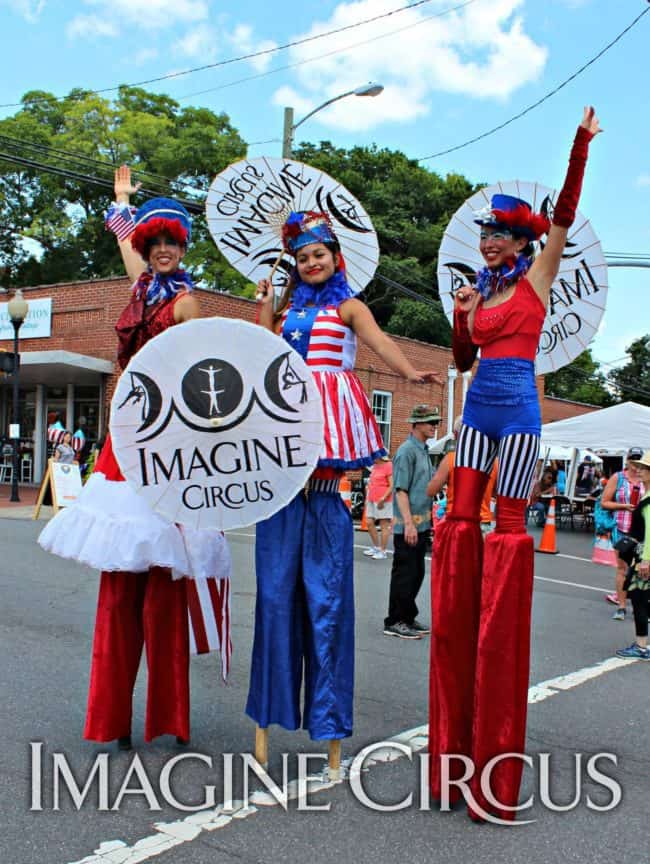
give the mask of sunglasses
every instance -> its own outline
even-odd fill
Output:
[[[512,232],[505,230],[499,230],[490,232],[482,230],[480,233],[480,239],[481,241],[489,239],[500,241],[511,240],[513,237]]]

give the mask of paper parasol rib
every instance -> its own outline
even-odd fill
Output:
[[[358,200],[341,184],[321,170],[297,161],[263,157],[234,163],[215,177],[209,189],[206,201],[206,213],[208,225],[217,246],[232,266],[254,283],[267,277],[282,250],[280,235],[282,225],[290,211],[313,210],[328,212],[345,259],[348,281],[355,294],[362,291],[374,276],[379,256],[377,238],[370,218]],[[293,259],[285,253],[273,278],[276,293],[283,288],[293,267]]]

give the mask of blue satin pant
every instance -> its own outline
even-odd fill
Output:
[[[353,527],[350,514],[338,492],[310,491],[307,497],[303,491],[278,513],[256,526],[256,561],[257,591],[254,640],[249,691],[246,712],[262,729],[274,723],[293,731],[301,725],[300,696],[304,668],[304,710],[302,725],[316,741],[347,737],[352,734],[354,661]]]

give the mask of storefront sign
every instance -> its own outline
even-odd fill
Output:
[[[38,338],[48,338],[51,334],[52,298],[41,298],[33,300],[28,300],[28,312],[19,332],[19,339]],[[8,312],[8,303],[0,303],[0,340],[9,340],[14,338],[14,330]]]
[[[79,465],[77,463],[67,464],[52,462],[51,466],[52,474],[52,481],[55,500],[59,508],[60,507],[68,506],[74,502],[81,491],[82,485]]]

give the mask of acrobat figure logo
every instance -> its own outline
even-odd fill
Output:
[[[183,377],[181,390],[184,403],[195,416],[209,420],[216,417],[221,418],[232,414],[241,402],[244,390],[244,384],[242,376],[234,366],[226,361],[215,358],[205,358],[192,366]]]
[[[139,443],[158,437],[175,415],[186,426],[198,432],[224,432],[241,424],[256,406],[271,419],[292,424],[300,422],[301,414],[300,406],[308,401],[307,381],[296,369],[291,361],[292,352],[284,352],[252,375],[248,369],[244,375],[229,361],[214,357],[206,357],[195,363],[181,376],[179,393],[174,387],[162,389],[150,376],[135,370],[128,371],[130,383],[125,397],[117,406],[117,410],[139,408],[139,425],[136,435],[148,430],[146,437],[139,437]]]

